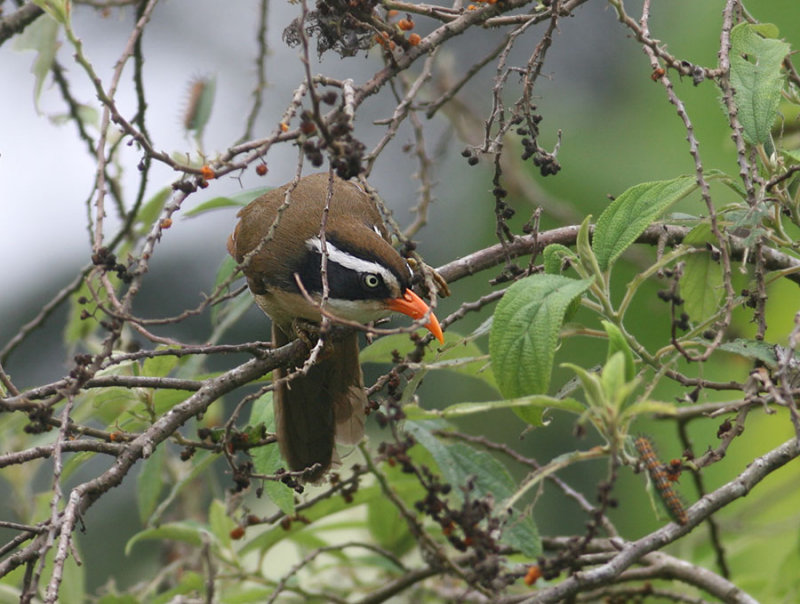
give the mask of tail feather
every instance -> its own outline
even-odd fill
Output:
[[[278,441],[283,456],[291,470],[302,470],[317,464],[321,465],[306,479],[312,482],[320,479],[330,467],[334,457],[334,441],[355,445],[364,435],[364,411],[366,403],[362,374],[358,358],[358,345],[357,334],[353,333],[334,343],[332,351],[310,368],[307,374],[294,377],[290,382],[277,385],[273,395]],[[273,327],[273,339],[276,345],[286,343],[288,339],[279,328]],[[275,379],[285,376],[286,370],[275,370]]]

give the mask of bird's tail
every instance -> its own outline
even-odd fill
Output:
[[[290,469],[297,471],[319,464],[315,470],[303,478],[308,482],[318,481],[330,467],[335,457],[335,441],[345,444],[355,444],[363,438],[366,400],[361,369],[358,359],[358,333],[351,333],[334,342],[330,351],[323,352],[323,358],[313,365],[305,375],[298,375],[287,382],[277,384],[273,396],[278,443],[282,454]],[[273,343],[278,346],[288,342],[287,336],[277,327],[273,325]],[[273,372],[276,379],[286,376],[286,370],[281,369]]]

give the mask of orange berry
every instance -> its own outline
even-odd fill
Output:
[[[268,170],[267,165],[265,164],[260,164],[256,166],[256,171],[257,175],[262,176],[266,175]]]
[[[236,527],[230,531],[230,538],[234,540],[236,540],[240,539],[244,536],[245,532],[245,531],[244,527],[238,526]]]
[[[171,218],[166,218],[161,221],[160,225],[162,229],[167,229],[171,227],[173,222]]]
[[[289,130],[289,126],[285,122],[281,122],[280,124],[280,128],[282,132],[286,132]]]
[[[419,44],[421,40],[421,38],[418,34],[414,33],[413,33],[408,36],[408,41],[411,46],[415,46]]]
[[[530,566],[526,575],[524,579],[525,584],[529,586],[533,585],[541,576],[541,572],[540,568],[536,565]]]
[[[392,9],[387,12],[387,17],[392,18],[398,15],[399,13],[399,11],[394,9]]]
[[[405,31],[409,31],[413,29],[414,27],[414,22],[409,19],[401,19],[397,24],[397,25],[401,30]]]
[[[389,40],[389,34],[386,32],[381,32],[380,36],[376,34],[374,37],[374,41],[385,49],[394,49],[395,45],[393,41]]]
[[[207,165],[203,165],[200,171],[203,178],[207,180],[215,179],[215,174],[214,170]]]

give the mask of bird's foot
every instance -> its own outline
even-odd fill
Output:
[[[447,282],[434,268],[417,258],[411,257],[405,259],[414,272],[422,276],[423,284],[429,295],[434,288],[439,297],[448,297],[451,293]]]
[[[317,323],[300,318],[295,318],[292,323],[292,327],[294,332],[301,341],[306,345],[309,350],[312,350],[322,342],[322,348],[318,354],[318,358],[323,359],[329,356],[333,351],[333,343],[329,337],[324,337],[321,331],[321,326]]]
[[[301,318],[295,318],[292,322],[292,329],[296,336],[310,349],[314,347],[320,336],[320,324]]]

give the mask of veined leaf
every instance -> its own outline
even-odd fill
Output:
[[[161,593],[149,600],[153,604],[168,604],[187,600],[190,598],[181,598],[180,596],[193,593],[202,593],[205,587],[206,581],[205,577],[197,572],[189,571],[181,573],[179,582],[172,588]]]
[[[720,345],[719,350],[721,350],[739,355],[749,359],[760,360],[770,367],[775,367],[777,364],[777,358],[775,350],[775,346],[764,341],[753,340],[742,338],[738,338],[734,340]]]
[[[744,137],[750,144],[763,144],[771,141],[771,129],[777,115],[785,78],[782,72],[782,62],[790,50],[790,44],[773,38],[777,33],[777,28],[769,24],[755,25],[742,22],[731,30],[731,84],[735,91],[734,100],[738,109],[738,117],[744,131]]]
[[[166,377],[179,363],[181,357],[170,355],[161,355],[147,358],[142,362],[141,375],[151,377]],[[170,346],[158,346],[157,351],[170,350]]]
[[[141,531],[129,539],[125,546],[125,554],[129,555],[133,548],[138,542],[148,540],[169,540],[180,541],[198,547],[202,545],[202,534],[210,534],[206,528],[199,524],[194,522],[176,522],[164,524],[156,528],[152,528]]]
[[[684,176],[670,180],[642,183],[629,188],[608,206],[598,219],[595,228],[592,246],[601,270],[606,271],[627,248],[657,219],[672,205],[685,197],[697,187],[694,177]]]
[[[543,252],[543,264],[546,274],[561,274],[563,265],[568,262],[577,262],[577,255],[571,249],[561,244],[554,243],[546,246]]]
[[[415,438],[418,443],[430,452],[447,482],[455,487],[466,484],[471,480],[474,485],[474,495],[479,497],[491,494],[499,502],[511,497],[516,488],[516,484],[504,466],[488,452],[481,451],[462,443],[444,444],[428,430],[428,422],[406,422],[406,428]],[[512,519],[504,529],[502,540],[519,549],[527,556],[536,556],[542,552],[537,528],[530,515],[524,515],[515,509]],[[463,497],[459,488],[453,488],[452,493],[457,497]]]
[[[191,209],[183,213],[184,216],[189,217],[195,216],[211,210],[232,207],[242,207],[273,188],[274,187],[259,187],[261,188],[252,189],[240,192],[233,195],[216,197],[206,201]]]
[[[643,400],[632,404],[626,409],[621,416],[623,420],[642,414],[656,414],[668,416],[676,415],[677,409],[676,404],[667,402],[650,400]]]
[[[67,0],[33,0],[33,3],[41,8],[57,22],[65,25],[69,19],[71,6]]]
[[[31,50],[37,53],[31,71],[35,76],[33,100],[35,108],[39,111],[38,103],[45,79],[49,73],[60,44],[58,38],[59,26],[56,18],[40,17],[23,30],[14,40],[14,49],[20,51]],[[39,8],[48,9],[41,3]]]
[[[236,524],[227,512],[224,503],[218,499],[212,499],[208,515],[210,530],[220,544],[224,547],[229,548],[232,542],[230,534]]]
[[[156,508],[158,500],[164,485],[163,477],[165,444],[155,448],[154,453],[143,461],[142,469],[137,478],[137,485],[136,494],[140,519],[145,525]]]
[[[624,401],[624,396],[629,393],[626,387],[629,383],[625,379],[625,362],[623,353],[619,351],[611,355],[604,366],[600,378],[606,400],[618,411]]]
[[[334,497],[319,501],[313,506],[303,511],[303,516],[311,523],[342,511],[351,509],[370,502],[378,498],[386,498],[379,485],[371,485],[359,488],[351,499],[346,500],[342,497]],[[308,525],[302,522],[293,522],[288,529],[278,525],[257,535],[243,546],[239,553],[243,555],[252,551],[266,552],[279,542],[285,539],[294,539],[297,533],[309,529]],[[395,493],[403,499],[409,490],[419,489],[419,484],[414,478],[398,483],[393,483],[392,487]]]
[[[416,542],[408,527],[408,524],[392,501],[387,497],[378,497],[367,503],[367,527],[371,535],[379,545],[400,556],[408,552]],[[402,499],[410,509],[416,501],[424,499],[426,493],[422,485],[415,479],[410,480],[408,476],[399,465],[392,467],[388,463],[382,468],[390,485],[406,483],[410,489],[402,492]],[[392,570],[397,570],[396,566],[392,565]]]
[[[493,388],[498,389],[493,373],[487,370],[488,361],[480,347],[471,339],[465,338],[456,332],[448,331],[445,335],[445,343],[441,352],[437,354],[434,362],[425,364],[425,370],[443,370],[450,371],[480,379]],[[406,334],[395,334],[380,338],[362,350],[359,357],[362,364],[369,363],[392,363],[393,355],[395,351],[402,357],[414,350],[415,344]],[[424,330],[419,330],[419,335],[425,334]]]
[[[219,454],[211,453],[208,451],[199,451],[193,456],[191,469],[187,475],[173,485],[169,492],[150,516],[150,520],[152,524],[157,524],[168,507],[181,492],[185,488],[190,484],[199,476],[208,471],[210,465],[219,458]],[[133,545],[130,541],[126,548],[131,547]],[[157,536],[153,538],[161,538]]]
[[[580,414],[585,411],[585,406],[575,399],[569,398],[561,399],[544,395],[532,395],[520,398],[483,402],[467,402],[451,405],[441,410],[427,410],[413,404],[405,406],[403,410],[407,419],[413,420],[424,419],[451,419],[501,409],[511,409],[529,423],[536,426],[542,426],[541,415],[542,410],[549,408],[562,410]]]
[[[681,294],[685,301],[685,310],[692,319],[699,322],[704,320],[717,311],[723,294],[723,269],[720,263],[714,260],[710,253],[695,253],[686,257],[684,271],[680,281],[681,289]],[[716,243],[716,238],[712,235],[709,223],[703,223],[692,229],[683,240],[686,245],[700,246],[706,243]]]
[[[138,234],[143,235],[149,232],[153,224],[160,214],[165,204],[172,194],[172,188],[166,187],[160,190],[146,202],[138,213],[136,218],[137,230]]]
[[[635,373],[635,365],[633,353],[621,330],[615,325],[607,321],[601,321],[602,324],[608,336],[608,347],[607,360],[611,358],[616,352],[622,352],[625,362],[625,380],[629,381],[633,380]]]
[[[251,449],[252,460],[257,473],[271,475],[285,465],[281,457],[277,443],[271,444]],[[275,433],[275,425],[272,392],[267,392],[256,400],[253,404],[250,417],[249,424],[254,426],[263,423],[266,428],[267,432]],[[282,482],[268,480],[263,483],[264,490],[271,500],[285,513],[289,515],[295,512],[294,491]]]
[[[519,281],[510,287],[496,308],[490,338],[490,354],[493,372],[501,392],[506,398],[517,398],[528,395],[545,393],[549,386],[553,361],[564,316],[573,300],[585,292],[592,285],[593,279],[577,280],[558,275],[537,274]]]

